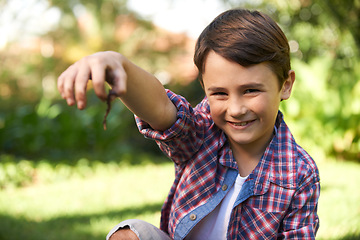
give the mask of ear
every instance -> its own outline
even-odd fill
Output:
[[[290,70],[288,76],[289,76],[284,82],[281,91],[281,100],[286,100],[290,97],[292,90],[293,85],[295,80],[295,74],[294,70]]]

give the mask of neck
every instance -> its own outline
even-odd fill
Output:
[[[255,168],[259,162],[266,149],[270,142],[273,136],[273,132],[269,137],[266,142],[264,141],[263,143],[255,144],[256,147],[254,147],[254,143],[252,146],[235,144],[230,142],[230,146],[232,150],[233,154],[234,157],[237,163],[240,175],[240,176],[244,177],[249,175]]]
[[[236,147],[231,147],[235,160],[236,160],[239,171],[240,176],[245,177],[247,176],[254,170],[261,158],[262,154],[251,154],[247,151],[243,151],[243,149],[239,149]]]

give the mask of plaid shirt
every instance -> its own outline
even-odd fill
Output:
[[[319,173],[316,165],[312,158],[297,144],[284,121],[280,111],[276,123],[274,136],[257,166],[246,180],[237,198],[232,211],[228,228],[227,239],[314,239],[319,226],[319,220],[317,214],[317,205],[320,192]],[[184,239],[193,227],[219,204],[234,183],[238,172],[237,165],[224,132],[217,128],[210,115],[208,102],[206,98],[194,108],[182,97],[167,90],[168,96],[178,109],[177,121],[171,128],[163,132],[155,131],[145,122],[136,117],[137,124],[141,133],[148,138],[155,139],[161,150],[175,162],[175,179],[171,189],[162,209],[161,223],[160,228],[166,232],[174,239]]]

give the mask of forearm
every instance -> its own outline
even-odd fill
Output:
[[[157,130],[164,130],[170,127],[176,120],[177,109],[167,96],[164,88],[160,82],[151,74],[124,58],[124,68],[127,75],[127,81],[126,92],[120,96],[121,101],[136,115],[151,125],[150,126]]]

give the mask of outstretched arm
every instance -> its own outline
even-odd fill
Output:
[[[91,78],[96,95],[102,100],[106,100],[107,96],[105,89],[106,81],[112,88],[112,92],[121,99],[122,102],[136,115],[150,124],[150,126],[156,130],[164,130],[170,127],[176,120],[177,109],[169,99],[166,94],[165,90],[159,81],[152,75],[131,62],[121,54],[114,52],[100,52],[83,58],[72,65],[59,76],[58,81],[58,89],[63,97],[70,106],[77,104],[78,109],[84,109],[86,106],[86,88],[88,82]]]

